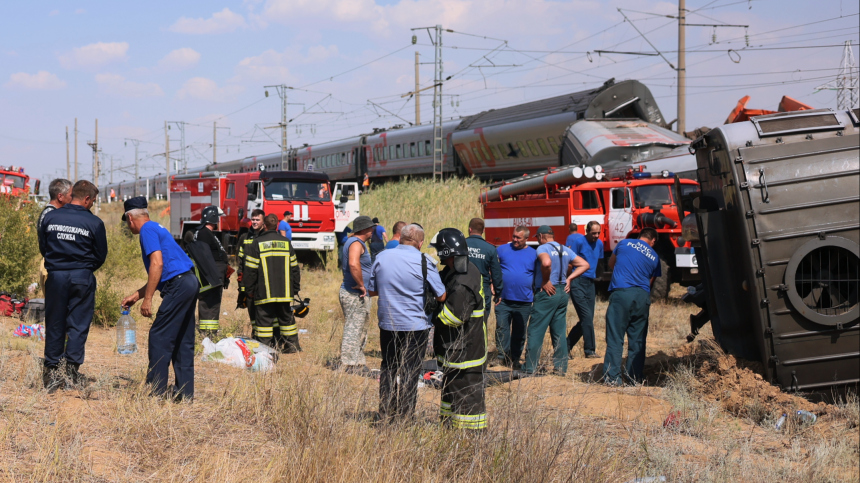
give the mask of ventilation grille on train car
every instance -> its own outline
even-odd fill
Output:
[[[845,127],[842,122],[833,111],[827,110],[804,111],[799,113],[784,113],[751,118],[760,136],[769,136],[826,130],[841,129]]]
[[[847,313],[857,306],[860,287],[860,258],[845,248],[837,246],[823,246],[812,251],[802,258],[796,270],[794,288],[806,307],[823,316],[837,316]]]

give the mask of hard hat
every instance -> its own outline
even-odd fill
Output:
[[[437,233],[432,239],[430,244],[437,250],[437,254],[442,261],[450,257],[454,257],[454,262],[453,267],[456,272],[461,273],[467,273],[469,264],[468,255],[468,248],[465,237],[461,231],[455,228],[444,228]]]
[[[304,299],[298,299],[294,300],[294,304],[292,304],[291,308],[295,317],[302,318],[306,317],[309,312],[309,305],[310,301],[309,297]]]
[[[203,208],[201,215],[201,224],[213,224],[217,225],[221,216],[224,216],[224,212],[220,208],[213,205]]]

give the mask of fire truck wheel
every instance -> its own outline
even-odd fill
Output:
[[[651,297],[652,301],[661,300],[667,300],[669,293],[671,284],[670,279],[670,272],[671,268],[661,255],[660,259],[661,269],[661,276],[655,279],[651,289]]]

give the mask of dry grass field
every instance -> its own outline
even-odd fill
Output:
[[[585,359],[578,346],[566,377],[544,376],[488,388],[490,428],[479,435],[443,429],[437,423],[439,391],[420,388],[417,423],[379,428],[371,423],[379,389],[376,380],[326,370],[325,361],[337,357],[343,319],[337,297],[340,275],[330,263],[328,268],[304,269],[301,294],[312,299],[310,316],[300,320],[302,353],[282,357],[271,373],[252,373],[211,362],[196,362],[196,400],[177,404],[148,397],[144,385],[148,321],[135,311],[141,350],[129,357],[116,354],[113,329],[92,327],[83,371],[94,380],[86,389],[48,394],[41,388],[40,369],[43,342],[12,337],[18,319],[0,318],[0,481],[197,481],[201,482],[268,481],[555,481],[624,482],[639,478],[665,476],[666,481],[740,481],[839,482],[860,480],[860,418],[856,396],[829,405],[780,392],[753,373],[751,365],[721,353],[713,344],[709,326],[693,345],[684,341],[692,308],[677,301],[683,290],[675,288],[669,301],[652,305],[647,364],[648,383],[638,387],[609,388],[594,380],[601,374],[601,360]],[[378,216],[387,228],[398,220],[420,222],[431,234],[447,225],[464,229],[469,218],[479,214],[479,183],[461,180],[438,185],[424,181],[389,183],[363,198],[363,214]],[[146,281],[135,240],[118,231],[119,211],[115,205],[103,208],[102,216],[111,227],[111,259],[99,279],[122,296]],[[234,310],[237,290],[231,285],[222,303],[222,334],[251,334],[245,311]],[[791,420],[778,432],[773,426],[780,414],[808,408],[820,416],[811,426]],[[379,367],[379,343],[374,314],[366,351],[370,364]],[[598,353],[603,353],[605,300],[597,300]],[[663,427],[669,413],[676,413],[675,424]],[[577,321],[572,306],[568,312],[569,327]]]

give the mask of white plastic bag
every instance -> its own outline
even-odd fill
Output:
[[[251,340],[247,341],[238,338],[228,337],[214,343],[207,337],[202,341],[203,349],[203,361],[214,361],[230,365],[234,367],[256,371],[265,372],[273,368],[276,357],[277,351],[267,346]]]

